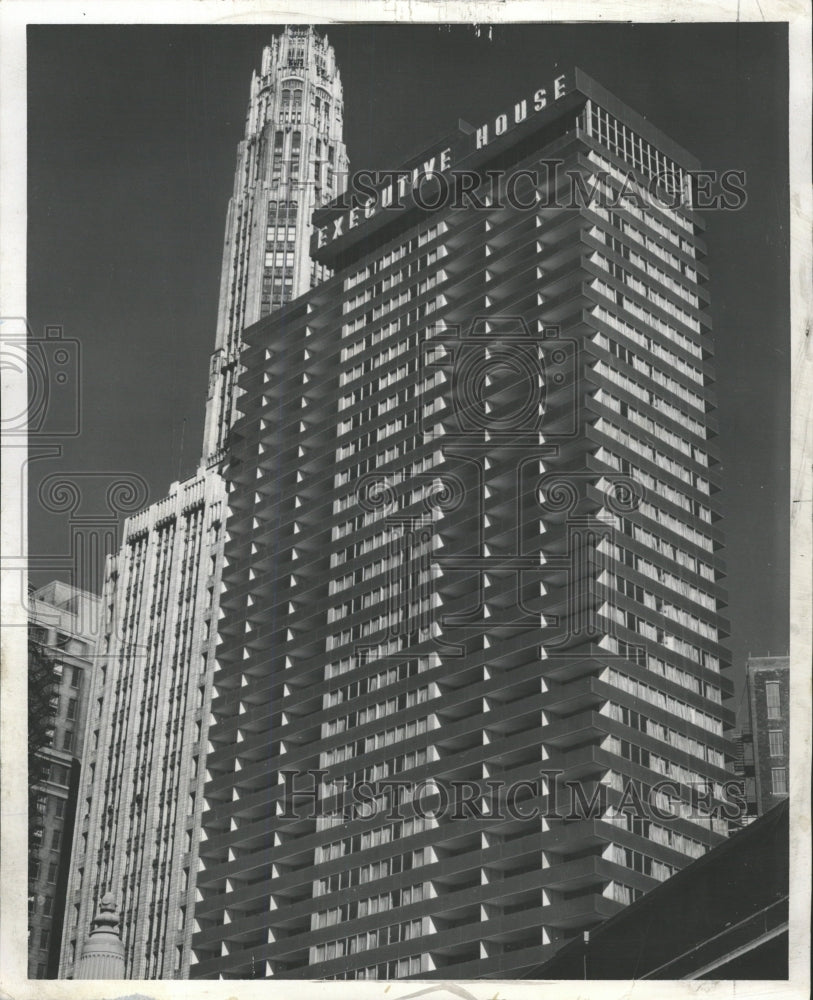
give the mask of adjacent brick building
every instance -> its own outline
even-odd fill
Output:
[[[98,633],[99,598],[58,580],[31,592],[29,599],[29,636],[35,647],[34,656],[39,653],[54,666],[49,686],[49,703],[43,743],[34,760],[35,773],[31,775],[34,810],[28,896],[29,933],[28,978],[55,978],[58,971],[60,941],[64,917],[65,897],[80,774],[80,765],[95,664],[95,652]]]
[[[748,724],[753,762],[754,782],[753,793],[757,815],[762,815],[775,805],[788,797],[789,790],[790,748],[790,693],[789,656],[752,657],[746,661],[746,687],[748,706]]]

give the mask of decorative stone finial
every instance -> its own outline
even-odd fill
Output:
[[[114,896],[107,891],[101,898],[98,911],[92,922],[90,934],[85,942],[76,975],[76,979],[124,979],[124,948],[119,933],[119,915]]]

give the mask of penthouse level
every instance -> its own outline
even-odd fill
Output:
[[[457,128],[404,162],[398,169],[374,172],[361,170],[352,175],[347,190],[313,215],[312,258],[333,268],[348,264],[365,251],[365,241],[387,239],[413,224],[417,215],[430,213],[435,201],[442,210],[452,203],[459,205],[475,190],[470,174],[485,180],[489,171],[507,171],[529,151],[540,148],[591,100],[615,119],[622,118],[629,133],[629,155],[623,157],[626,167],[640,166],[642,176],[665,178],[672,173],[675,188],[660,187],[660,195],[669,205],[692,205],[691,173],[699,168],[699,161],[644,118],[636,114],[577,67],[554,78],[529,96],[520,96],[512,107],[477,128],[460,119]]]

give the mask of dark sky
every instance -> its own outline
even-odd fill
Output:
[[[231,189],[236,144],[242,135],[250,75],[274,29],[268,26],[38,26],[29,28],[28,107],[28,319],[35,331],[56,323],[81,345],[81,434],[63,443],[63,456],[31,466],[30,552],[40,556],[65,554],[70,540],[66,514],[46,514],[35,498],[40,478],[53,472],[101,474],[82,478],[83,514],[104,511],[104,473],[134,471],[148,482],[151,500],[161,498],[171,481],[192,474],[199,458],[209,355],[213,348],[225,213]],[[375,25],[329,27],[344,83],[346,141],[353,168],[391,168],[449,131],[459,116],[478,126],[574,63],[698,157],[706,170],[745,169],[748,200],[742,211],[706,213],[716,358],[733,653],[739,665],[747,653],[787,652],[789,365],[787,127],[787,34],[784,24],[520,25],[493,28]],[[46,568],[32,577],[37,584],[64,573]]]

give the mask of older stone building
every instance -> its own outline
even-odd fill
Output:
[[[47,667],[47,697],[43,699],[44,717],[36,721],[44,725],[42,742],[32,761],[35,771],[29,776],[33,803],[28,902],[29,928],[28,978],[51,978],[57,976],[71,846],[80,780],[80,763],[96,660],[95,656],[99,619],[99,598],[57,580],[32,592],[29,597],[29,630],[33,657],[42,656]]]

